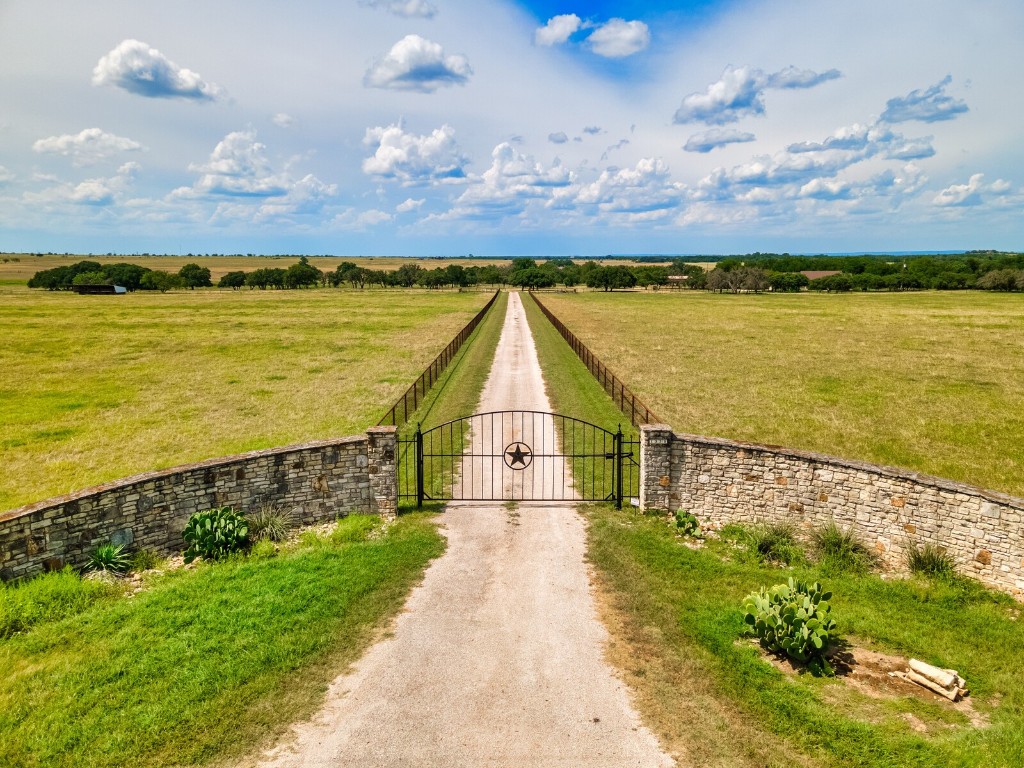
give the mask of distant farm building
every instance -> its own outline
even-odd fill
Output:
[[[810,280],[813,280],[838,274],[840,274],[840,270],[806,270],[799,273],[805,276]]]
[[[73,285],[72,290],[79,294],[90,294],[113,295],[126,294],[127,290],[124,286],[101,284],[85,284],[81,285]]]

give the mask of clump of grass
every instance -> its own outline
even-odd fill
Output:
[[[827,574],[847,573],[867,573],[877,560],[876,556],[862,539],[851,528],[843,529],[833,519],[813,530],[812,539],[819,558],[821,570]]]
[[[249,524],[249,536],[251,541],[256,542],[266,540],[272,542],[280,542],[286,540],[294,525],[294,516],[292,512],[284,510],[273,504],[267,503],[261,505],[256,511],[246,516]]]
[[[916,542],[910,541],[906,548],[906,562],[911,572],[931,578],[942,578],[949,579],[956,576],[955,559],[943,547],[930,543],[919,546]]]
[[[135,573],[140,573],[158,567],[164,559],[157,552],[147,549],[140,549],[133,553],[130,558],[130,570]]]
[[[131,559],[126,550],[124,545],[109,543],[100,544],[92,553],[86,566],[88,570],[100,572],[107,572],[120,575],[126,573],[131,565]]]
[[[258,541],[252,546],[249,552],[249,556],[256,559],[267,559],[276,557],[278,553],[278,549],[275,543],[269,539],[264,538]]]
[[[78,614],[100,599],[116,592],[117,587],[98,581],[84,580],[69,566],[60,571],[44,574],[26,581],[9,585],[0,584],[0,639],[7,638],[45,622],[54,621]]]
[[[745,543],[750,554],[760,562],[790,565],[804,560],[804,554],[802,549],[796,541],[795,532],[791,525],[784,523],[763,523],[751,527],[745,531]]]
[[[356,543],[365,541],[381,528],[383,521],[378,515],[349,515],[339,520],[330,536],[331,542],[335,544]]]

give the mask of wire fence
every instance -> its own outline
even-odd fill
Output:
[[[391,425],[399,427],[405,424],[411,415],[415,413],[426,394],[455,357],[461,347],[477,327],[493,305],[500,293],[499,289],[470,322],[457,334],[408,389],[396,402],[378,423],[377,426]]]
[[[530,296],[542,312],[566,341],[622,412],[634,426],[638,427],[643,424],[663,423],[618,377],[543,304],[531,291]]]

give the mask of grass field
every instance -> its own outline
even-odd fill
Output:
[[[1024,688],[1016,672],[1024,636],[1017,603],[966,580],[884,579],[870,573],[842,570],[816,561],[812,552],[793,569],[760,563],[725,539],[710,542],[702,549],[690,549],[662,516],[643,516],[628,508],[618,512],[609,505],[587,505],[589,560],[595,565],[602,616],[612,635],[607,658],[620,669],[647,724],[685,765],[732,766],[1018,766],[1024,761]],[[827,678],[786,675],[765,660],[744,635],[741,599],[761,586],[784,582],[790,576],[820,582],[835,593],[832,602],[841,640],[853,646],[956,668],[969,678],[974,709],[987,723],[977,728],[964,713],[938,703],[904,695],[882,696]],[[526,307],[554,409],[613,425],[622,415],[549,323],[527,299]]]
[[[294,722],[310,717],[322,703],[327,684],[358,658],[397,611],[431,559],[443,552],[444,542],[428,516],[408,514],[381,534],[379,518],[346,517],[329,536],[307,532],[273,558],[236,556],[226,562],[152,576],[147,590],[131,598],[113,595],[93,601],[61,619],[41,622],[26,632],[0,641],[0,765],[24,768],[220,765],[269,745]],[[60,574],[48,574],[50,601],[73,596],[90,584],[71,574],[59,585]],[[9,590],[38,588],[32,583],[20,588],[0,585],[0,608]]]
[[[360,432],[374,423],[488,298],[487,292],[403,292],[399,301],[387,295],[345,291],[202,291],[161,294],[142,292],[118,297],[82,296],[0,287],[0,324],[5,336],[0,352],[0,511],[139,472],[226,454]]]
[[[813,450],[837,456],[904,467],[1018,495],[1024,492],[1024,296],[961,292],[830,295],[722,295],[687,293],[627,293],[543,294],[544,303],[661,417],[679,431]]]

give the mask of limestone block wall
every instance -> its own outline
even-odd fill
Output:
[[[304,525],[362,511],[392,516],[397,512],[396,428],[376,427],[361,435],[246,453],[138,475],[0,514],[0,579],[9,580],[68,565],[82,567],[97,545],[107,542],[122,543],[133,549],[145,548],[168,554],[183,550],[182,531],[192,513],[226,505],[246,514],[269,502],[292,512]]]
[[[641,508],[652,510],[674,511],[681,508],[693,512],[700,520],[721,523],[790,522],[805,532],[832,519],[844,528],[852,527],[876,549],[884,565],[895,571],[905,570],[905,551],[909,543],[939,545],[955,557],[960,572],[1020,597],[1024,596],[1024,499],[1014,497],[910,471],[842,459],[814,453],[676,433],[667,425],[646,425],[641,428]]]

